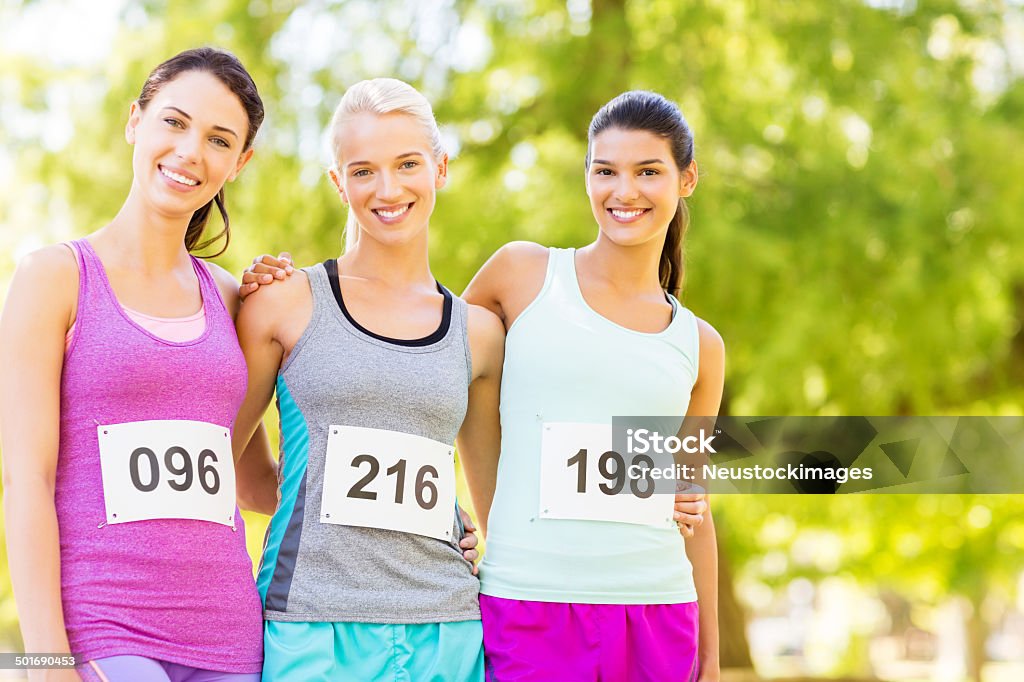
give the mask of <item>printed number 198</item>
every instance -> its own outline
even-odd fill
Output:
[[[600,475],[609,483],[599,483],[599,490],[606,495],[616,495],[623,491],[628,479],[630,493],[641,499],[649,498],[654,492],[654,481],[644,475],[637,477],[627,475],[627,466],[623,456],[614,451],[605,451],[598,460],[598,468]],[[584,495],[587,491],[587,472],[588,450],[582,447],[578,452],[567,460],[567,468],[577,467],[577,492]],[[653,468],[654,461],[646,455],[637,455],[632,460],[630,467],[635,466],[642,470]]]

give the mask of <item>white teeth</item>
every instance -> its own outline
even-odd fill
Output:
[[[402,215],[409,209],[409,205],[407,205],[399,210],[393,211],[388,211],[381,209],[374,209],[374,212],[383,217],[390,219],[392,219]]]
[[[167,177],[181,184],[192,186],[198,185],[198,181],[186,177],[162,167],[160,167],[161,173]]]
[[[612,209],[611,212],[614,216],[618,218],[625,219],[636,217],[642,214],[645,209],[638,209],[630,211],[624,211]]]

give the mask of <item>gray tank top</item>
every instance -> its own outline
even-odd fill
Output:
[[[466,303],[438,285],[445,297],[443,323],[428,337],[410,341],[384,338],[361,327],[345,308],[337,282],[337,266],[334,260],[305,269],[313,293],[312,318],[278,375],[277,395],[282,437],[280,472],[281,499],[268,531],[258,581],[267,620],[384,623],[431,623],[479,619],[479,583],[457,545],[464,532],[453,508],[451,541],[389,530],[320,523],[320,514],[329,426],[338,425],[382,429],[420,436],[452,444],[466,413],[471,372]]]

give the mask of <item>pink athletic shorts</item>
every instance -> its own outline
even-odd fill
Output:
[[[487,682],[691,682],[697,680],[698,608],[697,602],[662,605],[624,605],[561,603],[515,600],[480,595]]]

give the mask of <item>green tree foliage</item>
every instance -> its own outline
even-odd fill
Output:
[[[1012,63],[995,58],[1011,39],[1006,23],[1020,14],[1003,6],[928,5],[908,10],[876,8],[862,2],[755,4],[729,1],[702,5],[614,0],[462,3],[352,2],[305,5],[235,1],[197,8],[155,1],[126,10],[109,59],[88,69],[14,59],[12,72],[22,108],[40,113],[52,107],[56,90],[103,94],[101,102],[73,112],[69,144],[50,150],[9,131],[21,180],[43,194],[39,209],[58,202],[68,207],[74,234],[100,226],[115,210],[130,180],[129,149],[120,143],[124,114],[147,70],[161,58],[188,46],[210,42],[231,48],[250,66],[269,103],[256,161],[229,194],[238,240],[227,262],[236,267],[253,250],[289,247],[307,262],[338,251],[343,213],[324,176],[321,132],[343,88],[362,77],[397,74],[427,91],[458,153],[434,222],[433,247],[438,274],[458,288],[496,247],[516,237],[563,245],[584,243],[595,230],[581,190],[586,123],[599,105],[627,87],[653,88],[679,101],[696,131],[702,181],[693,200],[687,304],[718,326],[730,344],[728,406],[735,413],[900,413],[1020,411],[1022,366],[1020,235],[1011,227],[1020,199],[1017,119],[1024,91]]]
[[[704,3],[610,0],[397,0],[300,3],[278,0],[221,0],[200,4],[153,1],[125,4],[106,57],[86,64],[0,49],[0,225],[0,282],[25,247],[88,233],[113,217],[131,182],[130,150],[122,134],[127,108],[151,67],[182,48],[211,43],[233,50],[250,67],[268,107],[255,161],[228,191],[234,238],[223,263],[237,272],[254,254],[288,248],[303,265],[338,254],[345,214],[325,175],[322,132],[344,88],[363,77],[398,76],[421,88],[432,101],[452,151],[451,181],[440,197],[430,232],[433,267],[438,277],[458,291],[496,247],[516,238],[563,246],[585,244],[596,233],[582,185],[587,123],[601,104],[628,87],[654,89],[679,102],[696,133],[701,181],[691,203],[685,303],[722,332],[728,349],[726,410],[734,414],[1020,414],[1024,400],[1024,235],[1013,227],[1024,202],[1021,120],[1024,98],[1019,48],[1024,20],[1019,3],[861,1],[762,3],[726,0]],[[1020,502],[1013,498],[864,496],[840,500],[732,497],[720,500],[723,546],[741,577],[779,584],[797,575],[819,576],[837,569],[929,601],[953,592],[977,601],[987,590],[1009,591],[1020,566]],[[777,577],[758,575],[759,558],[774,550],[771,528],[784,526],[799,534],[830,533],[841,540],[841,562],[819,566],[790,561]],[[1,12],[7,23],[58,4],[8,2]],[[250,524],[250,546],[258,552],[263,520]],[[10,626],[10,594],[0,594]]]

